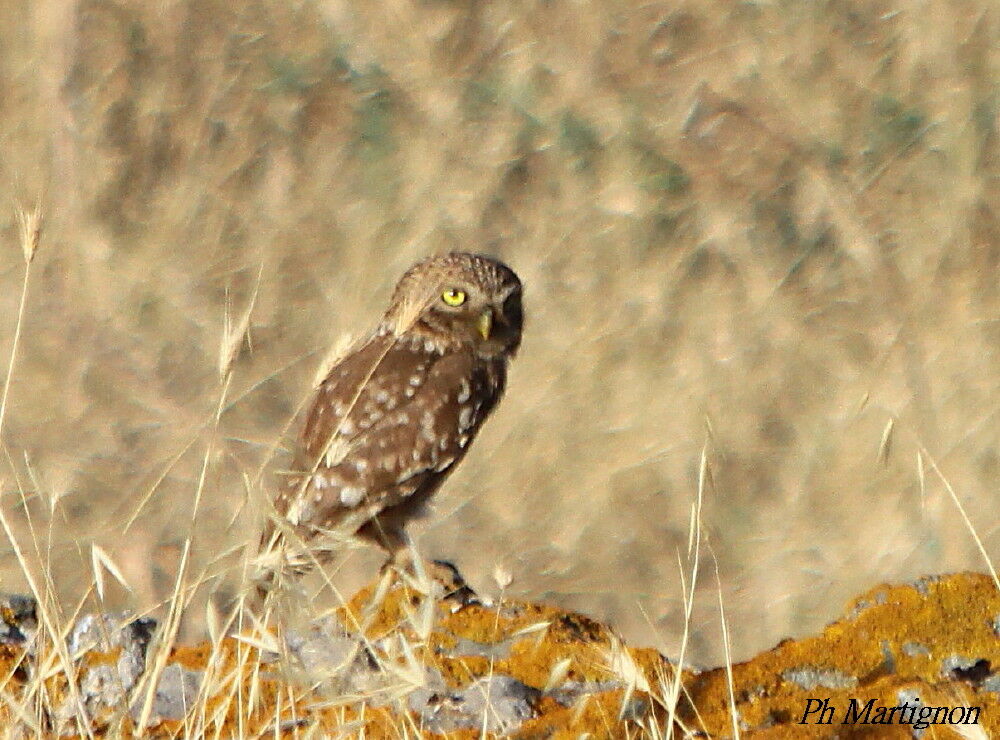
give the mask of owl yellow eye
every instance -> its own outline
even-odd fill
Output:
[[[462,306],[466,299],[466,295],[464,291],[454,288],[446,289],[442,294],[442,300],[448,305],[454,307]]]

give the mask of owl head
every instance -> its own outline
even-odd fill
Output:
[[[410,268],[399,281],[382,326],[399,336],[421,341],[439,352],[468,346],[483,358],[512,357],[520,344],[523,320],[521,283],[514,271],[498,260],[478,254],[457,252],[424,259]]]

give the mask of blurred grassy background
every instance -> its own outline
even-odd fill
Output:
[[[423,555],[450,559],[487,592],[497,563],[512,573],[511,595],[545,599],[608,619],[630,638],[675,653],[683,620],[677,552],[684,552],[703,448],[710,473],[702,520],[718,561],[736,659],[828,622],[848,598],[876,582],[984,565],[925,458],[924,488],[917,453],[922,444],[954,485],[991,553],[997,551],[998,375],[1000,356],[998,99],[1000,22],[989,0],[708,2],[401,0],[291,2],[8,0],[0,7],[0,358],[9,357],[22,271],[13,205],[41,197],[46,216],[3,439],[2,500],[28,543],[28,519],[52,543],[52,577],[69,605],[89,579],[89,543],[98,542],[120,564],[135,594],[115,593],[114,602],[146,609],[170,591],[221,389],[216,368],[227,306],[238,316],[263,277],[213,453],[193,547],[196,573],[232,545],[254,541],[261,514],[246,490],[303,399],[324,353],[341,335],[370,327],[400,272],[418,256],[446,249],[486,250],[508,260],[526,282],[527,333],[506,400],[437,502],[437,514],[414,532]],[[694,659],[722,660],[712,565],[704,560],[694,618]],[[358,551],[334,577],[346,590],[372,576],[379,554]],[[3,590],[24,589],[8,548],[0,572]],[[197,636],[202,612],[193,608],[187,635]],[[224,577],[203,588],[228,593]],[[157,485],[127,532],[124,525]]]

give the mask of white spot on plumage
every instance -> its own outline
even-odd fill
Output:
[[[407,398],[411,398],[413,397],[415,393],[415,389],[412,387],[407,387],[404,392],[404,394]]]
[[[364,473],[368,469],[369,465],[368,461],[363,458],[359,458],[353,462],[353,466],[358,473]]]
[[[286,517],[288,522],[295,526],[311,518],[314,512],[311,505],[306,497],[300,496],[293,501],[287,512]]]
[[[467,430],[471,425],[473,414],[473,409],[465,405],[460,412],[458,421],[460,430]]]
[[[408,382],[410,386],[418,387],[422,384],[424,379],[422,374],[415,374],[410,377]]]
[[[421,427],[426,431],[433,431],[435,420],[435,416],[432,410],[429,409],[424,411],[421,417]]]
[[[458,403],[463,404],[467,402],[471,395],[471,387],[469,382],[464,377],[461,381],[460,388],[457,398]]]
[[[350,419],[344,419],[339,426],[338,432],[343,435],[351,435],[355,433],[356,429],[354,422]]]
[[[464,434],[459,436],[458,441],[459,447],[464,448],[468,444],[469,440],[469,436]]]
[[[379,389],[374,395],[375,401],[380,404],[384,405],[388,403],[390,399],[389,393],[384,389]]]
[[[358,505],[364,497],[364,489],[357,487],[345,486],[340,489],[339,496],[342,505],[349,507],[353,507]]]

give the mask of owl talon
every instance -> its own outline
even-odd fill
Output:
[[[442,600],[454,602],[459,608],[470,605],[477,605],[482,603],[475,591],[468,585],[455,565],[447,561],[441,560],[434,560],[430,562],[429,575],[443,590]]]

